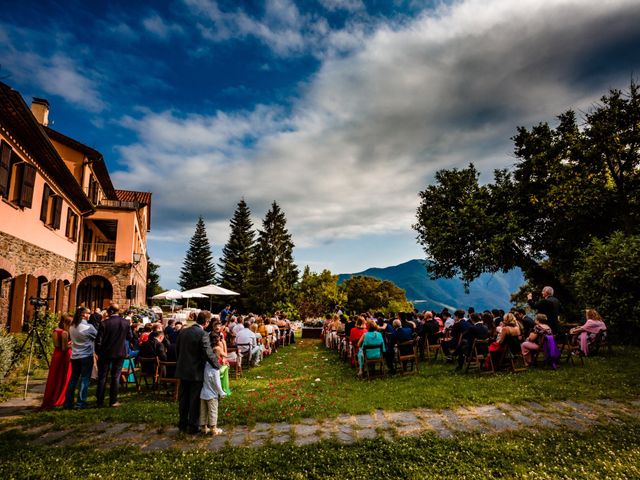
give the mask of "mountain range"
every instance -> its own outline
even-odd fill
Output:
[[[439,311],[444,307],[454,310],[458,308],[466,309],[472,305],[478,312],[486,309],[501,308],[507,310],[510,306],[510,295],[518,290],[525,281],[524,277],[520,269],[514,269],[505,273],[484,273],[470,283],[469,292],[465,293],[463,282],[457,278],[448,279],[442,278],[432,280],[427,271],[427,261],[416,259],[398,265],[382,268],[370,268],[361,272],[349,274],[340,274],[337,282],[341,283],[352,276],[362,275],[390,281],[406,291],[407,299],[414,303],[418,310],[434,310]]]

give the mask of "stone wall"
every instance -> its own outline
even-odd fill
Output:
[[[144,305],[144,292],[140,293],[140,287],[138,287],[137,298],[130,301],[126,297],[126,289],[129,284],[141,282],[146,285],[146,278],[140,279],[140,273],[129,263],[98,264],[94,263],[80,263],[78,268],[77,285],[80,285],[83,279],[96,275],[103,277],[109,281],[113,290],[113,302],[118,304],[123,307],[130,304],[135,305]]]
[[[11,274],[11,279],[3,281],[0,297],[0,325],[8,325],[10,321],[12,331],[19,331],[25,319],[29,319],[33,312],[28,303],[29,296],[35,295],[33,279],[44,276],[49,284],[43,285],[41,293],[43,297],[57,291],[56,295],[68,295],[69,288],[57,288],[63,281],[68,285],[72,283],[75,275],[75,261],[61,256],[6,233],[0,231],[0,269],[5,270]],[[69,305],[68,298],[63,301],[50,301],[50,309]],[[19,288],[15,288],[16,284],[15,279],[27,275],[27,280],[18,282]],[[11,319],[9,319],[9,310],[11,310]]]

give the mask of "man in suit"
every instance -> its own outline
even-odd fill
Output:
[[[562,310],[561,302],[554,296],[554,289],[550,286],[545,286],[542,290],[543,299],[537,302],[534,302],[532,293],[528,293],[528,304],[539,313],[545,314],[548,320],[548,324],[551,328],[554,334],[558,334],[558,328],[559,326],[558,317]]]
[[[98,356],[98,375],[97,398],[97,406],[101,408],[104,404],[105,392],[107,373],[111,371],[111,379],[109,393],[109,406],[116,407],[120,405],[117,400],[118,396],[119,384],[123,362],[127,356],[127,352],[125,343],[131,341],[131,335],[130,322],[126,319],[119,316],[120,307],[116,304],[112,303],[107,309],[109,317],[100,324],[96,340],[96,352]]]
[[[473,312],[470,316],[469,322],[470,326],[462,335],[459,349],[460,353],[458,356],[458,364],[455,370],[461,370],[463,366],[465,358],[469,356],[475,339],[482,340],[486,339],[489,334],[488,327],[483,322],[481,316]]]
[[[175,376],[180,379],[179,424],[180,431],[192,434],[199,434],[200,393],[203,385],[204,375],[204,367],[207,362],[215,369],[219,369],[220,367],[211,347],[209,337],[205,330],[211,319],[211,312],[202,310],[197,316],[196,323],[188,328],[182,329],[178,336],[176,345],[177,361]]]

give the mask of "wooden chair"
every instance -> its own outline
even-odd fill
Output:
[[[529,370],[521,351],[520,343],[516,337],[509,336],[505,340],[505,347],[501,354],[500,361],[498,364],[498,369],[506,367],[506,368],[515,373]]]
[[[560,362],[564,359],[567,364],[571,363],[572,367],[576,365],[576,360],[579,360],[581,366],[584,366],[584,353],[581,349],[579,339],[579,335],[575,334],[567,334],[562,345]]]
[[[440,336],[436,337],[438,341],[435,343],[431,343],[428,336],[425,339],[425,355],[427,360],[429,361],[432,359],[437,360],[438,355],[441,350],[440,342],[442,338],[441,334]]]
[[[121,371],[120,381],[120,385],[124,385],[125,390],[127,390],[129,383],[134,383],[137,392],[139,390],[138,377],[135,361],[135,358],[131,357],[127,357],[124,361]]]
[[[589,344],[589,355],[599,355],[602,350],[607,357],[612,356],[612,350],[606,330],[597,333],[593,339]]]
[[[251,351],[252,345],[249,343],[243,343],[239,344],[236,344],[237,351],[238,353],[238,357],[242,362],[241,366],[249,368],[251,365]]]
[[[159,370],[158,385],[165,385],[168,394],[170,388],[166,387],[171,384],[174,385],[173,400],[178,401],[180,380],[177,378],[175,378],[175,371],[177,362],[159,361],[158,364]]]
[[[235,358],[227,358],[229,365],[230,373],[234,373],[234,379],[239,379],[242,375],[242,357],[239,352],[237,347],[230,347],[227,351],[227,355],[230,355],[232,353],[236,353]]]
[[[403,373],[413,372],[418,373],[418,360],[417,349],[419,337],[414,339],[397,344],[396,357],[395,362],[397,366],[397,370]]]
[[[491,355],[489,353],[489,346],[492,340],[488,339],[482,340],[478,339],[474,339],[469,355],[465,358],[465,372],[469,372],[470,369],[477,369],[479,373],[483,374],[494,373],[494,367]],[[489,365],[489,369],[485,369],[485,364],[488,360]]]
[[[142,381],[144,380],[145,386],[149,388],[148,380],[151,379],[151,388],[156,389],[159,373],[159,360],[157,356],[155,357],[138,357],[138,365],[139,371],[138,375],[139,379],[138,384],[138,391],[141,390]]]
[[[370,345],[362,346],[363,354],[363,369],[368,379],[370,379],[378,376],[383,377],[385,376],[385,362],[383,348],[383,343],[376,345]],[[368,358],[368,352],[379,350],[380,358]]]

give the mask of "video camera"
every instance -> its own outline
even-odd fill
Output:
[[[43,307],[47,307],[48,306],[48,302],[53,300],[53,298],[48,298],[30,297],[29,302],[32,305],[37,308]]]

